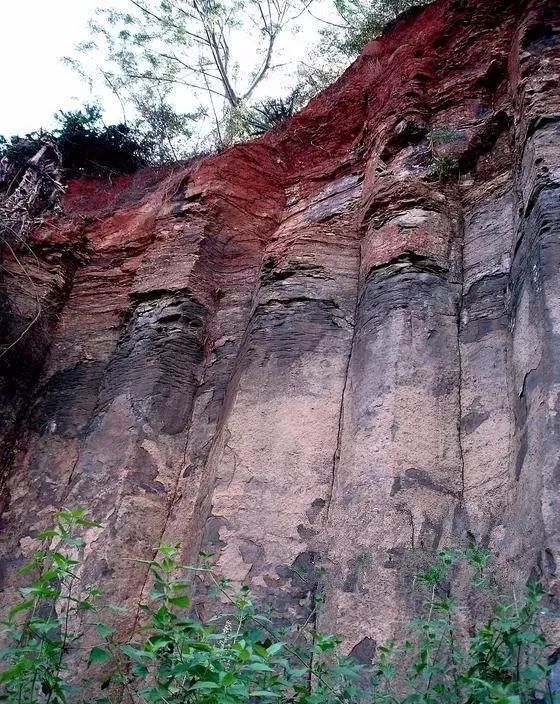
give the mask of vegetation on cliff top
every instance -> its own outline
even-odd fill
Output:
[[[119,124],[103,125],[99,107],[86,106],[81,110],[58,113],[60,125],[50,136],[56,139],[68,172],[91,175],[128,172],[140,163],[163,163],[222,148],[275,127],[304,106],[310,98],[331,83],[359,53],[365,44],[401,13],[427,0],[222,0],[130,0],[126,9],[100,9],[90,23],[90,37],[77,45],[75,54],[63,60],[89,83],[102,106],[110,94],[123,113]],[[316,39],[303,60],[295,59],[288,36],[302,33],[302,21]],[[0,152],[13,154],[13,145],[24,151],[36,135],[0,140]],[[273,95],[267,94],[266,81],[273,75]],[[286,47],[280,44],[286,34]]]
[[[101,109],[94,105],[86,105],[82,110],[59,112],[56,117],[59,126],[50,133],[38,132],[29,134],[24,137],[0,138],[0,158],[5,165],[9,164],[11,171],[9,175],[0,170],[0,188],[5,185],[5,190],[9,189],[9,183],[4,183],[9,177],[10,183],[18,183],[18,171],[27,169],[31,159],[35,156],[45,137],[50,140],[66,176],[77,176],[81,175],[100,176],[110,174],[131,172],[149,162],[156,139],[153,135],[141,133],[123,124],[115,125],[104,125]]]
[[[202,553],[200,566],[182,565],[178,546],[160,545],[155,560],[141,561],[148,567],[152,582],[147,602],[140,604],[143,626],[121,643],[115,630],[99,621],[98,613],[103,604],[99,587],[84,584],[79,557],[84,543],[75,530],[97,528],[81,508],[58,512],[54,528],[37,536],[46,544],[20,572],[31,576],[28,585],[20,589],[21,597],[8,614],[3,626],[6,645],[0,653],[0,700],[12,704],[118,703],[133,702],[154,704],[240,704],[269,700],[297,704],[520,704],[555,701],[541,622],[546,616],[541,588],[530,583],[522,596],[500,597],[487,565],[489,555],[471,543],[465,550],[442,550],[425,570],[415,575],[415,586],[425,598],[419,618],[407,626],[404,640],[378,646],[374,663],[367,667],[342,654],[340,638],[318,632],[313,625],[322,596],[317,596],[305,623],[284,624],[273,609],[259,610],[245,587],[238,591],[212,571],[209,553]],[[469,597],[487,605],[483,613],[476,613],[476,624],[469,632],[461,624],[469,615],[451,594],[452,577],[469,575]],[[198,615],[200,610],[212,614],[205,618]]]

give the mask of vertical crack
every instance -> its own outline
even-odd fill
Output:
[[[414,521],[414,517],[413,512],[409,509],[408,508],[407,512],[409,519],[411,534],[411,549],[414,549],[416,544],[415,526]]]
[[[326,503],[326,522],[329,519],[331,506],[333,498],[338,467],[340,460],[342,435],[344,422],[344,407],[350,367],[355,343],[360,293],[361,250],[360,241],[358,239],[358,263],[356,281],[356,290],[351,341],[344,374],[344,382],[341,395],[338,416],[338,422],[336,444],[333,455],[332,464],[330,485]]]
[[[459,293],[459,300],[457,308],[457,344],[458,366],[458,403],[457,426],[458,452],[459,451],[461,483],[459,498],[460,505],[464,503],[465,483],[465,466],[462,431],[463,403],[463,393],[462,395],[463,377],[462,352],[461,337],[464,308],[464,255],[465,233],[464,220],[461,212],[458,225],[459,229],[460,243],[459,282],[460,280]]]
[[[203,388],[208,366],[208,360],[204,359],[201,366],[203,366],[197,390],[193,396],[190,412],[185,426],[186,430],[182,456],[175,478],[174,482],[167,505],[164,518],[162,522],[161,529],[158,534],[158,538],[152,551],[151,561],[155,560],[159,551],[159,547],[164,540],[173,510],[179,497],[179,490],[181,479],[187,465],[187,456],[194,412],[199,391]],[[141,588],[138,593],[139,595],[137,607],[135,612],[133,624],[129,633],[129,641],[137,631],[140,619],[143,597],[146,591],[151,572],[149,565],[146,565],[144,577]]]
[[[360,290],[361,250],[360,238],[358,240],[358,247],[356,285],[352,331],[349,350],[346,361],[344,375],[344,381],[339,403],[336,443],[332,458],[330,483],[326,500],[325,527],[328,527],[338,468],[340,460],[342,435],[344,423],[344,406],[351,362],[355,343],[359,303]],[[318,579],[313,594],[312,612],[313,622],[313,645],[319,622],[318,605],[314,600],[319,590],[319,580]],[[312,693],[313,681],[313,671],[315,663],[315,655],[311,651],[309,663],[309,674],[308,681],[309,693]]]
[[[173,511],[180,499],[180,486],[187,464],[187,458],[194,414],[199,393],[204,387],[211,364],[209,360],[214,348],[210,346],[199,367],[200,375],[196,392],[195,392],[186,426],[186,436],[181,460],[170,495],[161,529],[158,534],[157,546],[165,539]],[[227,397],[231,383],[235,377],[242,358],[253,317],[259,287],[261,267],[256,267],[256,277],[250,298],[249,314],[239,340],[239,344],[226,385],[226,394],[211,437],[209,441],[210,449],[201,468],[201,480],[208,466],[209,459],[221,437],[227,415]],[[142,597],[146,591],[150,575],[150,570],[148,565],[140,592],[138,607],[135,613],[134,625],[130,632],[131,638],[139,625]],[[197,490],[198,494],[196,501],[202,517],[201,522],[203,526],[208,517],[208,511],[204,510],[204,499],[200,496],[200,484]],[[215,322],[219,304],[214,311],[208,311],[206,325],[206,332]],[[157,557],[158,547],[152,553],[152,561]]]

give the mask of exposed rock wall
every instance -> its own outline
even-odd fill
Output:
[[[273,601],[281,615],[309,619],[314,593],[324,589],[327,603],[316,617],[322,626],[343,633],[347,648],[363,661],[372,659],[376,642],[391,636],[411,610],[411,575],[419,550],[460,542],[469,534],[499,557],[506,579],[523,581],[532,571],[541,577],[555,599],[560,548],[560,14],[556,0],[440,0],[396,23],[384,37],[371,43],[341,79],[278,132],[170,173],[145,172],[108,184],[74,181],[66,196],[66,214],[35,233],[28,251],[3,253],[3,324],[8,341],[37,317],[31,329],[2,359],[3,557],[4,601],[14,589],[13,570],[37,546],[34,536],[61,504],[84,504],[103,527],[90,531],[85,552],[85,577],[101,581],[108,599],[134,608],[146,587],[146,568],[122,557],[150,557],[159,539],[182,540],[189,560],[203,547],[214,551],[217,570]],[[430,163],[443,153],[457,156],[460,175],[441,180],[430,173]],[[122,618],[121,631],[130,632],[135,616]],[[447,133],[441,145],[433,135]]]

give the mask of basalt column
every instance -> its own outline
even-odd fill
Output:
[[[261,137],[206,157],[105,182],[83,178],[69,182],[61,215],[51,215],[15,254],[5,251],[0,317],[7,339],[15,340],[40,311],[29,332],[0,361],[2,375],[2,607],[13,602],[17,568],[40,546],[37,534],[60,506],[83,504],[101,527],[86,531],[83,555],[85,583],[99,582],[107,600],[130,608],[127,615],[106,614],[126,639],[140,619],[138,605],[150,590],[148,567],[125,558],[151,559],[159,540],[182,543],[185,562],[195,561],[200,548],[211,551],[215,572],[273,605],[278,621],[314,622],[323,630],[342,633],[345,649],[364,663],[418,611],[412,575],[436,548],[472,542],[491,550],[503,581],[521,586],[531,574],[541,578],[555,602],[558,585],[560,490],[560,343],[560,11],[556,0],[439,0],[408,12],[369,45],[343,75],[299,113]],[[202,577],[193,592],[200,614],[207,605]]]
[[[376,643],[389,638],[406,612],[415,549],[437,547],[444,533],[449,533],[462,488],[461,455],[457,422],[459,374],[458,329],[460,259],[457,242],[459,224],[444,203],[432,201],[413,208],[367,213],[354,340],[342,406],[341,427],[329,517],[329,546],[326,567],[327,598],[324,624],[344,634],[348,647],[361,662],[372,661]]]
[[[557,565],[560,558],[559,512],[560,452],[559,442],[560,341],[560,92],[558,84],[560,17],[554,8],[534,2],[527,15],[528,21],[517,37],[515,60],[511,62],[512,82],[515,87],[516,110],[519,116],[515,133],[515,163],[516,205],[510,288],[510,325],[512,333],[511,384],[515,421],[512,447],[512,490],[503,543],[503,553],[511,566],[513,576],[521,580],[530,574],[543,580],[554,600],[558,599]]]
[[[233,579],[236,584],[247,583],[254,592],[276,605],[278,618],[307,619],[315,590],[325,521],[331,494],[334,449],[339,428],[340,404],[350,352],[359,254],[355,223],[355,212],[360,190],[358,178],[350,176],[337,180],[308,200],[299,197],[297,186],[288,191],[289,204],[284,219],[266,249],[251,316],[224,407],[221,433],[210,459],[210,469],[215,478],[203,546],[216,554],[215,570]]]

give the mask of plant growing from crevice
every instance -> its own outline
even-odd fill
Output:
[[[272,98],[262,101],[251,107],[247,114],[246,120],[247,124],[247,131],[250,136],[257,136],[277,127],[294,115],[296,111],[302,107],[305,101],[302,92],[301,88],[297,88],[284,97]]]
[[[428,173],[430,176],[437,177],[441,181],[447,180],[459,174],[459,163],[457,157],[448,153],[447,155],[437,155],[433,156],[428,166]]]
[[[430,151],[430,161],[428,165],[428,174],[436,178],[441,181],[448,180],[459,174],[459,162],[457,157],[453,154],[443,152],[441,147],[457,139],[458,133],[454,130],[447,127],[432,130],[428,135],[428,143]]]

